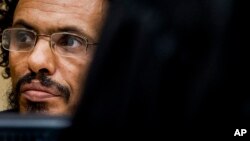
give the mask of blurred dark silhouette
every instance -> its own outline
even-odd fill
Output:
[[[124,134],[121,138],[132,135],[142,133],[144,137],[152,136],[156,134],[165,137],[173,135],[177,137],[204,135],[212,136],[221,135],[233,137],[235,130],[243,128],[250,130],[249,122],[250,116],[249,71],[248,67],[249,55],[248,48],[249,44],[244,33],[247,27],[246,18],[247,10],[243,2],[238,0],[161,0],[131,0],[115,1],[111,5],[106,25],[104,27],[103,34],[92,64],[81,104],[73,121],[70,135],[83,137],[88,135],[88,131],[80,135],[73,131],[79,130],[94,131],[98,137],[96,130],[115,136],[118,132]]]

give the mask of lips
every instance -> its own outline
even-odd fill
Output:
[[[59,97],[60,95],[58,91],[57,92],[56,88],[52,87],[46,87],[42,86],[40,82],[33,82],[26,84],[22,85],[20,89],[21,95],[22,96],[23,96],[27,99],[34,102],[44,102],[50,99],[50,98]]]

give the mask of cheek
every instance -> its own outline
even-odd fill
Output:
[[[71,60],[66,63],[62,64],[65,65],[62,67],[63,71],[61,74],[64,79],[68,84],[71,88],[71,90],[72,96],[79,95],[80,92],[84,84],[85,83],[83,83],[86,77],[89,67],[91,60],[87,59],[84,59],[80,60]]]
[[[70,62],[67,66],[65,63],[64,70],[64,76],[62,73],[64,79],[70,87],[71,91],[71,93],[68,105],[68,110],[71,111],[72,111],[74,108],[75,110],[78,103],[79,98],[80,100],[82,90],[84,89],[84,83],[89,67],[89,66],[91,62],[89,59],[84,59],[86,60],[76,61],[70,61]]]
[[[9,63],[10,71],[11,75],[12,83],[15,84],[17,80],[27,72],[27,57],[24,57],[27,55],[23,54],[11,53],[9,55]]]
[[[76,81],[75,80],[76,86],[78,85],[83,86],[82,84],[84,81],[87,75],[87,74],[89,67],[89,63],[91,62],[87,62],[83,64],[79,64],[76,69],[75,72],[74,74],[73,72],[73,77],[77,78],[75,79]]]

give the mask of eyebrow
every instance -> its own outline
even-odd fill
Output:
[[[85,33],[86,32],[74,26],[66,26],[64,27],[59,27],[55,29],[48,29],[48,34],[50,34],[58,32],[68,32],[72,33],[85,37],[90,41],[92,42],[95,41],[94,39]],[[31,26],[33,25],[29,23],[22,19],[19,20],[17,20],[14,24],[13,22],[13,27],[23,27],[28,29],[33,30],[38,33],[39,33],[38,28],[35,26]]]
[[[32,24],[29,24],[23,20],[18,20],[14,23],[13,24],[12,26],[15,27],[20,27],[20,26],[25,28],[34,30],[34,28],[30,25]]]

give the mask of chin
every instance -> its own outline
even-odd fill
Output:
[[[69,112],[71,110],[67,110],[67,106],[66,103],[63,102],[63,100],[53,99],[55,100],[39,101],[31,101],[27,99],[23,98],[21,98],[19,108],[20,106],[20,113],[27,114],[38,114],[49,115],[62,116],[67,115],[67,116],[72,114],[73,113]]]
[[[21,108],[20,109],[20,113],[23,114],[39,114],[43,115],[56,116],[68,116],[72,115],[70,112],[61,110],[50,109],[48,108],[44,109],[38,108],[39,109],[28,107],[23,107]]]

